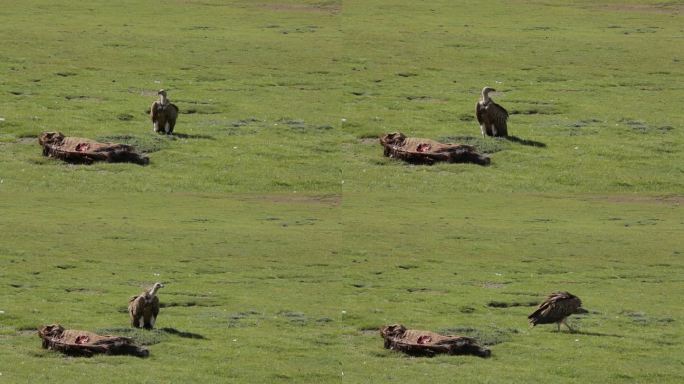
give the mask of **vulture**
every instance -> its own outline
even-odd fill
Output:
[[[549,295],[539,306],[537,310],[528,316],[530,326],[533,327],[539,324],[547,324],[556,323],[558,327],[558,331],[560,331],[560,323],[564,324],[571,332],[575,331],[565,322],[566,318],[573,314],[588,313],[588,311],[581,307],[582,305],[580,298],[568,292],[555,292]]]
[[[508,137],[507,126],[507,120],[509,115],[506,109],[496,103],[489,97],[489,93],[496,90],[490,87],[485,87],[482,91],[480,99],[476,106],[476,116],[480,125],[482,136],[504,137]]]
[[[165,286],[161,283],[158,282],[153,285],[151,289],[144,291],[140,295],[131,297],[129,301],[128,308],[131,320],[131,326],[137,328],[153,329],[160,306],[158,297],[156,295],[158,290]]]
[[[179,111],[176,105],[172,104],[167,97],[166,90],[162,89],[158,91],[159,99],[153,103],[150,109],[150,114],[153,125],[154,132],[165,133],[170,136],[173,132],[173,131]]]

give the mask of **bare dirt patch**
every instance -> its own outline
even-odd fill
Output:
[[[360,144],[369,145],[374,145],[378,144],[378,138],[363,138],[358,140]]]
[[[410,101],[434,104],[445,104],[449,101],[446,99],[423,95],[410,95],[412,96],[407,96],[406,99]]]
[[[338,14],[341,10],[341,4],[337,2],[325,2],[317,4],[256,4],[256,7],[267,10],[281,12],[292,12],[315,13],[325,13]]]
[[[158,97],[158,93],[159,89],[144,89],[133,87],[129,87],[127,90],[128,93],[138,94],[141,96]],[[162,88],[161,84],[158,88]]]
[[[233,199],[252,202],[257,201],[263,201],[275,203],[293,203],[310,204],[314,203],[335,206],[339,206],[342,200],[341,195],[334,194],[322,195],[294,194],[278,194],[256,195],[241,195],[237,196],[220,194],[204,193],[177,193],[178,196],[187,196],[195,198],[218,199]]]
[[[655,196],[633,195],[592,195],[594,196],[589,196],[585,199],[592,201],[603,201],[613,203],[625,203],[648,204],[656,204],[679,205],[684,204],[684,195],[673,195]]]
[[[487,281],[484,281],[481,286],[485,288],[494,289],[504,288],[507,283],[499,283]]]
[[[603,10],[625,12],[654,13],[665,14],[680,14],[684,9],[684,4],[669,2],[670,3],[650,4],[610,4],[597,6]]]
[[[16,143],[21,144],[36,144],[38,143],[37,138],[37,134],[36,137],[22,137],[18,139],[17,139]]]
[[[263,195],[250,197],[249,200],[256,200],[267,201],[277,203],[299,203],[308,204],[315,203],[334,206],[339,206],[342,199],[340,195],[295,195],[275,194],[273,195]]]

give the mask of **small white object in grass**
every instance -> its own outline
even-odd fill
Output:
[[[160,276],[160,274],[158,273],[154,273],[154,276]]]
[[[5,118],[0,117],[0,122],[5,121]]]
[[[342,179],[341,184],[344,184],[344,180],[343,181]]]
[[[342,310],[341,312],[342,314],[346,314],[348,312],[346,310]]]
[[[237,339],[234,339],[231,341],[236,342],[237,342]]]
[[[154,83],[158,84],[162,82],[158,80],[156,80],[155,79]]]
[[[576,150],[578,150],[580,148],[576,146],[576,147],[573,148]]]
[[[578,342],[579,340],[580,339],[575,339],[575,342]]]
[[[342,118],[341,120],[342,122],[346,122],[348,120],[346,118]]]
[[[0,314],[4,314],[6,312],[4,310],[0,310]]]
[[[235,146],[234,145],[233,149],[237,149],[239,147]]]
[[[502,276],[502,274],[500,273],[495,273],[496,276]]]

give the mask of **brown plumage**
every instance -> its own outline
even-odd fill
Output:
[[[174,104],[170,103],[165,90],[161,88],[158,92],[160,99],[153,103],[150,109],[150,116],[153,123],[153,128],[154,132],[165,133],[168,135],[172,135],[175,125],[179,110]]]
[[[482,91],[480,99],[476,106],[476,116],[480,125],[482,136],[506,137],[508,136],[507,127],[507,120],[509,115],[506,109],[493,101],[489,96],[489,92],[495,91],[495,89],[486,86]]]
[[[162,283],[157,282],[148,290],[137,296],[133,296],[129,301],[128,308],[131,320],[131,326],[137,328],[153,329],[160,307],[158,298],[156,295],[157,291],[164,286]]]
[[[566,318],[573,314],[585,313],[589,312],[580,306],[583,306],[580,298],[568,292],[555,292],[549,295],[539,306],[537,310],[528,316],[531,326],[535,326],[538,324],[547,324],[556,323],[558,326],[558,331],[560,331],[560,324],[563,323],[570,331],[574,331],[566,322]]]

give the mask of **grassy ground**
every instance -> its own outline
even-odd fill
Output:
[[[476,382],[681,382],[684,357],[679,346],[684,340],[682,233],[684,116],[676,104],[684,95],[682,2],[430,2],[354,1],[265,1],[91,2],[87,5],[58,1],[6,2],[0,12],[0,73],[0,335],[0,382],[398,382],[433,382],[440,379]],[[152,355],[146,360],[128,357],[66,358],[41,348],[34,328],[55,321],[72,328],[128,335],[149,346]],[[491,360],[468,357],[408,358],[383,349],[377,327],[390,323],[476,337],[494,351]],[[67,165],[42,157],[35,136],[45,130],[134,144],[151,157],[149,167],[125,164]],[[492,166],[457,165],[409,166],[384,157],[375,137],[389,131],[475,145],[492,156]],[[548,292],[563,289],[581,296],[590,314],[571,318],[579,333],[555,333],[553,325],[528,329],[525,317]],[[510,111],[511,140],[481,139],[473,115],[478,92],[486,84],[502,92],[496,99]],[[159,294],[163,307],[155,332],[129,330],[126,299],[154,281],[167,283]],[[145,112],[161,87],[182,110],[173,138],[154,135]]]

